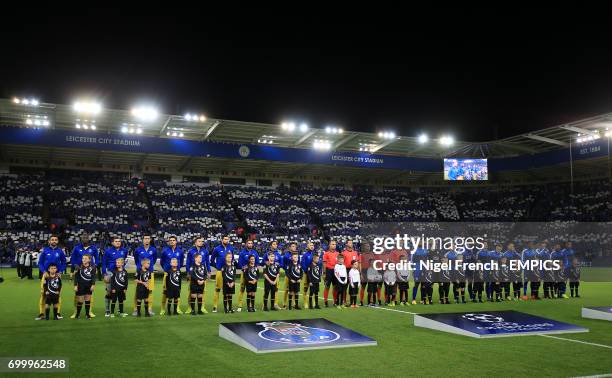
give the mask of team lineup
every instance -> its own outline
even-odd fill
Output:
[[[327,251],[315,250],[314,242],[307,242],[303,252],[298,251],[297,243],[289,242],[284,253],[278,247],[278,242],[272,241],[262,257],[254,248],[253,240],[247,240],[238,255],[228,236],[223,236],[220,243],[210,253],[204,246],[204,237],[197,237],[186,253],[177,244],[177,236],[169,236],[159,258],[160,265],[163,271],[162,292],[159,315],[207,315],[206,300],[207,281],[214,280],[212,312],[218,312],[221,297],[224,313],[234,313],[233,297],[238,292],[236,311],[241,311],[246,295],[246,311],[255,313],[258,282],[263,279],[263,299],[260,307],[263,311],[300,310],[300,294],[305,309],[319,309],[319,291],[322,284],[324,306],[328,308],[330,291],[336,308],[356,308],[362,306],[433,304],[434,284],[438,285],[439,302],[443,304],[472,302],[539,299],[542,285],[544,298],[567,298],[567,282],[571,297],[579,297],[580,266],[570,242],[554,244],[552,250],[542,241],[536,249],[533,242],[528,242],[522,252],[518,252],[513,242],[508,243],[505,249],[499,243],[492,249],[468,250],[463,252],[417,249],[412,252],[396,250],[384,255],[371,253],[368,243],[361,243],[359,252],[354,248],[352,239],[347,241],[340,253],[335,240],[330,240]],[[125,304],[128,285],[135,284],[132,315],[148,317],[154,315],[153,293],[155,285],[154,267],[158,260],[158,254],[150,235],[145,234],[140,245],[133,252],[136,271],[131,282],[125,266],[129,254],[119,237],[112,238],[112,245],[101,252],[90,240],[84,233],[70,255],[71,275],[74,293],[74,312],[70,318],[80,318],[83,311],[86,319],[95,317],[92,304],[97,281],[101,278],[104,288],[105,317],[128,317]],[[63,288],[61,275],[67,271],[68,261],[57,236],[52,235],[39,255],[38,264],[41,279],[38,320],[62,319],[60,294]],[[181,308],[183,280],[188,282],[187,307],[185,313]],[[464,269],[471,266],[486,266],[499,265],[501,269]],[[541,266],[549,262],[560,268],[543,270]],[[511,265],[527,267],[521,270],[509,269]],[[408,293],[411,279],[413,283],[411,301]],[[407,269],[412,264],[416,269]]]

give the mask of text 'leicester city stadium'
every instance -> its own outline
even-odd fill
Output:
[[[123,110],[106,109],[92,100],[63,105],[21,97],[0,100],[0,249],[3,333],[9,336],[0,345],[0,356],[45,355],[66,362],[71,375],[111,374],[113,358],[143,359],[160,374],[193,374],[200,352],[215,360],[204,369],[209,375],[294,368],[302,374],[332,374],[338,361],[366,361],[358,369],[340,364],[345,374],[377,376],[405,374],[442,376],[452,369],[454,375],[588,375],[610,373],[612,279],[611,113],[498,140],[474,143],[455,140],[451,135],[397,135],[391,131],[357,132],[333,125],[320,127],[289,121],[277,125],[209,118],[201,114],[166,115],[149,106]],[[137,366],[126,366],[122,374],[143,375]],[[93,347],[86,358],[74,343]],[[54,340],[43,354],[35,345],[45,345]],[[171,365],[161,355],[177,355]],[[92,357],[88,366],[78,360]]]

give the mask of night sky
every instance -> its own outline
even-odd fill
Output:
[[[457,9],[432,11],[387,10],[360,16],[293,12],[286,16],[209,13],[184,9],[137,13],[117,17],[119,10],[84,9],[78,16],[45,12],[21,14],[15,23],[1,23],[0,88],[2,97],[35,96],[46,102],[71,103],[82,95],[100,98],[105,107],[128,108],[138,100],[152,100],[165,113],[205,112],[209,117],[275,123],[285,120],[307,121],[313,128],[331,124],[362,131],[393,130],[402,135],[415,136],[424,131],[434,137],[446,131],[463,140],[481,141],[515,134],[612,111],[612,26],[602,10],[578,11],[568,7],[560,17],[549,9],[497,10],[480,11]]]

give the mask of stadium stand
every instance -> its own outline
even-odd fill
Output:
[[[12,254],[17,246],[38,250],[51,232],[59,232],[66,246],[71,247],[86,230],[99,245],[107,245],[111,236],[118,235],[133,249],[144,231],[152,232],[159,248],[169,235],[175,234],[187,247],[196,235],[204,235],[211,249],[222,234],[229,233],[237,244],[247,235],[258,239],[256,248],[263,252],[271,240],[298,241],[303,249],[306,240],[316,240],[318,247],[325,237],[330,236],[342,242],[350,238],[360,241],[359,229],[367,222],[474,221],[502,222],[517,221],[612,221],[612,205],[610,194],[603,181],[577,183],[572,194],[567,184],[491,188],[487,190],[470,188],[447,190],[439,188],[386,188],[379,191],[357,188],[353,190],[340,186],[293,188],[284,187],[262,188],[251,186],[228,186],[163,182],[150,182],[144,191],[138,187],[138,181],[122,176],[80,176],[80,172],[73,173],[52,171],[44,175],[18,174],[1,177],[0,202],[2,217],[0,240],[4,256]],[[597,247],[611,241],[610,235],[591,234],[577,241],[579,249],[597,256],[603,254]],[[560,241],[571,235],[559,235]],[[151,206],[146,205],[149,197]]]

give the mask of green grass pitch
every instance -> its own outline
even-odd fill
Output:
[[[18,280],[13,270],[4,269],[5,282],[0,285],[0,357],[63,357],[69,359],[69,376],[191,376],[197,374],[227,376],[268,376],[272,375],[325,376],[336,374],[356,376],[579,376],[612,373],[612,349],[603,346],[612,346],[612,322],[581,319],[580,307],[612,305],[612,282],[582,282],[580,299],[565,299],[501,303],[398,306],[390,310],[369,308],[312,310],[224,314],[220,313],[201,316],[104,318],[103,313],[103,285],[99,284],[96,290],[94,311],[98,317],[89,321],[68,319],[73,309],[73,292],[66,276],[62,298],[64,319],[59,321],[36,321],[39,281]],[[323,317],[376,339],[379,346],[279,353],[257,355],[218,337],[219,322],[307,318]],[[557,335],[564,338],[603,345],[599,346],[540,336],[524,336],[482,340],[414,327],[411,313],[472,311],[513,309],[590,328],[590,333]],[[159,313],[161,289],[159,275],[156,281],[154,312]],[[133,282],[129,284],[127,311],[132,313]],[[207,306],[211,311],[213,282],[209,280]],[[264,290],[258,290],[259,299]]]

